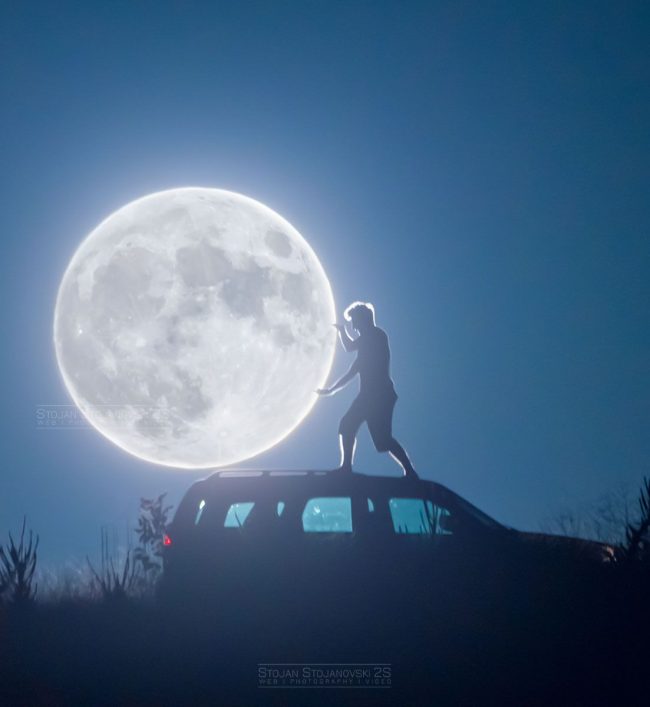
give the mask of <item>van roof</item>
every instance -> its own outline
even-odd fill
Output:
[[[387,476],[369,475],[355,472],[351,474],[320,470],[252,469],[221,469],[194,483],[185,495],[185,500],[189,502],[202,494],[236,493],[243,488],[259,491],[274,489],[283,493],[295,494],[313,493],[371,493],[404,495],[421,493],[426,489],[429,494],[443,502],[452,502],[461,507],[484,523],[494,526],[503,526],[460,496],[441,484],[429,480]]]
[[[347,488],[358,490],[363,489],[372,489],[384,491],[397,490],[402,493],[407,489],[415,489],[424,485],[439,492],[453,494],[446,487],[425,479],[415,479],[400,477],[370,475],[353,472],[348,474],[322,470],[254,469],[225,469],[216,471],[209,476],[195,483],[204,488],[224,488],[241,483],[270,483],[295,487],[309,486]]]

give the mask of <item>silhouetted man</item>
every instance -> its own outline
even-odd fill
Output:
[[[418,478],[405,450],[392,435],[392,416],[397,397],[390,374],[390,350],[387,334],[375,324],[374,306],[369,303],[354,302],[345,310],[344,317],[360,335],[354,339],[350,338],[343,324],[335,324],[342,345],[346,352],[357,351],[357,358],[347,373],[329,388],[316,390],[319,395],[332,395],[350,382],[355,375],[360,374],[360,391],[341,421],[339,427],[341,454],[341,464],[339,471],[351,473],[357,433],[362,423],[366,422],[377,451],[388,452],[402,466],[405,477]]]

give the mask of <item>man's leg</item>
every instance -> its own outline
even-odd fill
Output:
[[[356,444],[356,435],[344,434],[340,433],[339,436],[339,441],[341,456],[340,470],[350,472],[352,471],[352,465]]]
[[[356,444],[356,436],[360,426],[364,420],[362,406],[356,398],[352,404],[348,411],[341,420],[339,427],[339,440],[341,455],[341,463],[339,470],[346,472],[351,472]]]
[[[393,437],[391,439],[387,450],[393,458],[402,466],[405,477],[418,478],[418,476],[410,460],[406,451],[398,441]]]
[[[385,400],[377,400],[368,418],[368,426],[376,448],[380,452],[389,452],[393,459],[397,461],[403,469],[404,477],[413,478],[419,478],[406,452],[399,442],[392,436],[392,418],[397,396],[393,399]]]

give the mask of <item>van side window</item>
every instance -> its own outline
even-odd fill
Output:
[[[206,504],[206,503],[205,499],[202,499],[199,503],[195,518],[195,525],[198,525],[200,521],[204,511]]]
[[[449,510],[434,504],[429,500],[410,498],[390,498],[389,505],[394,532],[398,534],[443,535],[451,535],[451,531],[447,529],[446,523],[450,515]]]
[[[226,514],[224,525],[225,528],[234,528],[243,526],[254,505],[254,502],[241,502],[237,503],[233,503],[229,508]]]
[[[306,504],[302,516],[303,529],[305,532],[346,533],[352,532],[352,516],[351,499],[347,497],[323,497],[310,499]]]

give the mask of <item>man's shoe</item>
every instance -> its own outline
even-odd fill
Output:
[[[352,474],[353,472],[351,467],[341,466],[331,470],[329,473],[332,474],[343,475]]]

